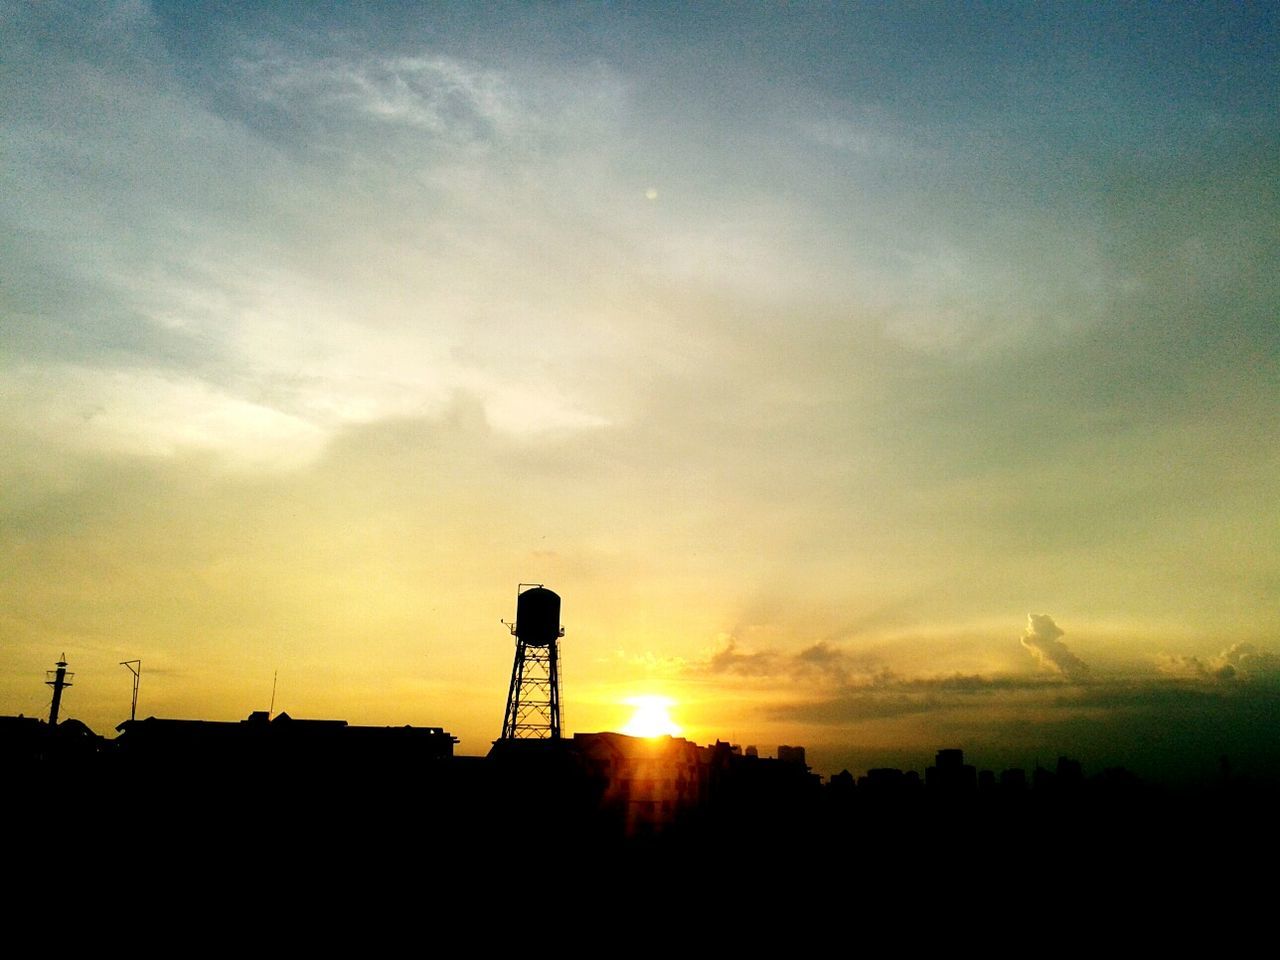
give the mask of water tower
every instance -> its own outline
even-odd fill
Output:
[[[540,584],[518,584],[516,621],[508,626],[516,641],[515,656],[501,738],[505,740],[518,739],[560,739],[559,639],[564,633],[560,620],[561,597]]]

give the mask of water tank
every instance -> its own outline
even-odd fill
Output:
[[[553,591],[540,587],[535,587],[518,594],[515,634],[526,644],[533,646],[547,646],[553,643],[560,633],[560,616],[561,598]]]

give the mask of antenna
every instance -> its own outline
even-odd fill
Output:
[[[274,712],[274,705],[278,675],[278,670],[273,671],[273,686],[268,715],[269,720]]]
[[[140,684],[141,662],[140,658],[133,660],[121,662],[119,665],[126,666],[130,671],[132,675],[132,698],[130,720],[136,720],[136,709]]]
[[[75,674],[68,674],[66,668],[68,664],[64,652],[55,665],[57,670],[51,671],[46,671],[47,676],[52,675],[52,679],[47,679],[45,683],[53,688],[53,697],[51,705],[49,723],[50,727],[56,727],[62,695],[64,688],[73,685],[68,678]]]

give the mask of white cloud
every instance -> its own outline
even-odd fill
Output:
[[[249,402],[192,377],[148,371],[102,370],[68,364],[10,370],[4,379],[0,403],[11,429],[20,429],[34,439],[84,449],[149,456],[162,456],[198,452],[218,454],[240,467],[291,468],[313,459],[323,447],[326,432],[304,418],[292,416],[270,406]]]
[[[922,159],[936,156],[936,152],[912,142],[898,131],[893,131],[884,119],[869,116],[858,121],[831,116],[802,119],[798,124],[801,136],[817,144],[860,157],[870,158],[885,158],[897,161]]]
[[[461,141],[485,138],[495,133],[505,135],[515,132],[525,111],[515,90],[501,72],[438,54],[391,57],[372,54],[351,58],[310,56],[302,52],[292,54],[262,45],[237,63],[245,83],[259,98],[332,127],[341,123],[333,118],[334,111],[383,123],[406,126]]]
[[[1088,666],[1060,641],[1065,632],[1056,625],[1052,617],[1041,614],[1029,614],[1027,627],[1021,639],[1022,645],[1036,656],[1040,663],[1057,671],[1072,680],[1077,681],[1088,679],[1090,672]]]

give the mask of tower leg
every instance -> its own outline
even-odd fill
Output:
[[[524,676],[525,654],[525,645],[517,639],[516,649],[501,737],[503,739],[511,739],[517,736],[517,718],[520,707],[520,697]]]
[[[560,689],[558,669],[559,654],[558,643],[553,643],[549,649],[549,692],[550,734],[551,738],[557,740],[561,738],[560,714]]]

